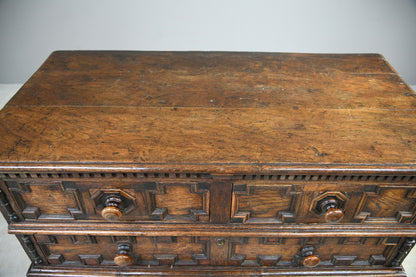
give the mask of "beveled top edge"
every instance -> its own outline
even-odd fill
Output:
[[[58,163],[36,162],[0,162],[0,172],[67,172],[71,171],[84,172],[99,172],[103,171],[114,172],[153,172],[157,173],[170,172],[189,172],[219,174],[269,174],[292,173],[337,174],[359,174],[363,173],[370,174],[416,174],[416,164],[318,164],[296,163],[275,163],[259,164],[245,163],[223,164],[208,163],[198,164],[185,163],[181,164],[141,164],[137,163],[85,162],[72,163],[66,162]]]

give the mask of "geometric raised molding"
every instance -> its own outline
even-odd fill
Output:
[[[303,246],[304,245],[325,245],[326,237],[306,237],[304,238],[300,238],[299,241],[299,245]]]
[[[388,238],[384,238],[380,239],[379,244],[385,245],[388,246],[388,245],[393,246],[397,245],[400,242],[401,238],[399,237],[386,237]]]
[[[118,244],[122,243],[135,244],[137,243],[137,241],[136,237],[132,236],[111,236],[111,243]]]
[[[64,255],[56,254],[52,254],[47,257],[47,259],[48,263],[52,265],[57,265],[62,264],[65,260],[63,256]]]
[[[333,257],[332,255],[331,263],[335,266],[348,266],[352,264],[357,258],[357,256],[346,256],[334,255]]]
[[[178,259],[178,255],[174,254],[154,254],[153,256],[156,261],[157,261],[158,265],[168,265],[170,266],[175,264],[175,263]]]
[[[34,220],[39,219],[56,219],[65,220],[84,219],[86,218],[85,211],[82,204],[80,193],[74,182],[63,181],[42,183],[35,182],[27,183],[20,183],[13,181],[5,181],[6,185],[11,193],[11,195],[21,211],[22,216],[26,219],[30,219]]]
[[[41,213],[39,208],[37,207],[26,207],[22,212],[23,217],[26,219],[38,219]]]
[[[369,185],[364,187],[364,191],[353,218],[353,222],[360,223],[381,223],[385,224],[400,223],[414,223],[416,215],[416,188],[407,186],[377,185]]]
[[[80,260],[82,264],[87,265],[99,265],[101,264],[103,260],[103,256],[98,254],[94,255],[78,255]]]
[[[384,265],[385,261],[386,263],[386,258],[382,255],[371,255],[368,261],[370,265]]]
[[[229,239],[229,260],[228,265],[233,266],[290,266],[302,264],[302,260],[309,255],[303,256],[301,249],[316,249],[314,256],[319,257],[321,266],[358,266],[385,265],[392,252],[393,245],[393,240],[389,241],[382,237],[367,238],[366,240],[351,240],[362,244],[357,246],[351,245],[352,248],[359,249],[360,253],[355,253],[348,246],[340,245],[340,243],[350,244],[346,238],[330,237],[318,237],[310,238],[306,237],[296,238],[286,238],[282,244],[276,243],[269,244],[265,242],[268,238],[244,237],[233,237]],[[385,245],[380,244],[379,241],[386,241]],[[406,250],[410,249],[407,246]]]
[[[186,237],[188,238],[180,237],[152,237],[142,241],[139,240],[138,250],[136,251],[141,257],[137,263],[141,265],[159,266],[194,266],[202,264],[208,264],[209,262],[208,258],[209,248],[209,239],[205,237]],[[150,255],[145,252],[141,252],[140,246],[146,245],[151,242],[150,248],[161,249],[176,249],[180,252],[184,253],[185,250],[186,255],[178,253],[164,253],[164,251],[157,251],[162,252]]]
[[[173,236],[157,236],[152,238],[154,238],[154,243],[176,243],[177,241],[177,237]]]
[[[361,245],[365,244],[366,240],[366,237],[343,237],[338,240],[338,244],[351,245]]]
[[[95,236],[87,235],[74,235],[70,236],[70,237],[73,244],[81,245],[96,244],[97,242],[97,240]]]
[[[298,207],[299,207],[299,200],[301,192],[296,190],[294,186],[290,185],[278,185],[280,186],[264,184],[234,184],[232,194],[231,222],[236,223],[294,223]],[[256,205],[256,203],[261,203],[261,205]]]
[[[241,266],[246,260],[246,255],[238,254],[236,252],[237,245],[247,245],[248,243],[248,238],[246,237],[233,237],[231,238],[230,239],[230,252],[229,257],[230,255],[229,265],[237,266]],[[246,261],[246,265],[248,265],[247,263]]]
[[[91,196],[91,198],[95,206],[96,213],[102,216],[102,210],[107,207],[112,205],[114,203],[108,203],[110,199],[117,199],[119,202],[116,207],[121,211],[122,215],[128,214],[135,209],[137,205],[134,196],[127,192],[119,189],[101,189],[94,192]],[[120,215],[120,216],[122,220],[122,216]]]
[[[276,266],[276,265],[279,261],[281,259],[281,255],[257,255],[257,259],[255,260],[242,260],[240,266]]]
[[[148,202],[148,206],[150,213],[150,218],[154,220],[174,220],[197,221],[209,221],[209,211],[210,185],[207,183],[165,184],[154,182],[156,183],[149,183],[146,188],[149,201]]]
[[[285,238],[281,237],[260,237],[259,240],[259,244],[272,245],[283,245],[285,242]]]
[[[40,244],[57,244],[57,237],[53,235],[39,235],[38,234],[34,235],[34,239],[35,238],[37,243]]]
[[[258,255],[257,258],[258,259],[257,262],[260,266],[276,266],[276,265],[279,261],[281,259],[281,255]]]
[[[309,210],[313,212],[319,216],[323,216],[330,212],[333,209],[337,211],[343,211],[345,204],[348,199],[348,198],[344,193],[336,191],[330,191],[319,195],[312,200],[311,203]],[[342,213],[342,217],[338,215],[337,221],[329,221],[327,220],[328,223],[333,223],[337,222],[342,219],[343,215]],[[322,205],[326,203],[330,208],[331,209],[327,210]]]
[[[76,236],[76,242],[74,236],[62,235],[58,235],[53,239],[56,243],[52,243],[49,237],[45,235],[35,235],[37,243],[43,255],[50,264],[58,265],[63,263],[70,265],[113,265],[113,259],[116,254],[116,249],[123,244],[127,244],[132,248],[131,252],[131,256],[135,264],[143,266],[174,265],[182,266],[203,265],[210,265],[209,255],[210,251],[209,247],[210,241],[208,237],[163,237],[105,236]]]

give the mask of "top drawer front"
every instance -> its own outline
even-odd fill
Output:
[[[11,203],[20,218],[26,220],[98,220],[117,219],[113,216],[119,216],[121,221],[153,221],[176,222],[190,222],[195,221],[204,222],[209,221],[209,207],[210,187],[209,183],[188,181],[142,182],[130,180],[97,180],[77,180],[71,181],[49,180],[10,180],[3,183]],[[110,216],[106,219],[104,210],[108,208]]]
[[[328,219],[326,211],[332,209],[335,219],[341,211],[343,218],[337,222],[347,224],[407,224],[416,222],[416,185],[414,176],[369,178],[365,175],[358,178],[325,178],[330,176],[324,176],[317,178],[308,178],[300,175],[276,177],[261,174],[259,178],[240,178],[236,176],[216,176],[200,173],[135,174],[131,173],[102,173],[66,174],[1,174],[0,188],[5,194],[3,198],[10,202],[7,213],[12,221],[20,220],[41,221],[63,220],[67,221],[82,220],[104,221],[116,219],[125,222],[176,222],[267,224],[335,223]]]
[[[386,224],[399,223],[414,223],[416,219],[416,184],[370,183],[359,183],[355,182],[347,183],[315,182],[287,182],[238,181],[233,184],[231,215],[231,222],[238,223],[276,224],[291,223],[359,223],[363,224],[372,223]]]

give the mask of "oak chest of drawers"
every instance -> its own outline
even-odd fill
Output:
[[[400,78],[382,56],[373,54],[337,55],[262,53],[136,52],[60,51],[52,54],[0,113],[0,209],[9,223],[9,232],[16,235],[33,262],[27,276],[262,276],[405,276],[400,264],[416,242],[416,95]]]

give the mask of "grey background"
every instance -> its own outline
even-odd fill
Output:
[[[416,84],[416,0],[293,0],[289,1],[275,0],[255,0],[251,1],[237,0],[212,0],[208,1],[188,0],[159,0],[151,1],[129,0],[119,1],[97,0],[73,0],[69,1],[57,0],[0,0],[0,83],[24,83],[53,50],[205,50],[327,53],[363,53],[367,52],[383,54],[408,84]]]

